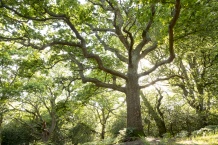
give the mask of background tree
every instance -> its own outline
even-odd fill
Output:
[[[183,91],[183,95],[187,102],[191,107],[195,109],[199,117],[199,128],[206,126],[209,123],[207,119],[209,116],[210,109],[212,105],[211,103],[214,102],[214,97],[218,95],[212,92],[215,90],[213,85],[217,84],[217,74],[213,72],[217,70],[217,56],[218,52],[217,39],[217,31],[215,30],[217,26],[217,12],[218,6],[217,1],[205,1],[189,3],[190,4],[184,8],[187,10],[187,17],[182,17],[190,23],[182,24],[178,23],[178,29],[182,29],[180,36],[177,37],[175,41],[178,49],[176,51],[179,56],[177,61],[175,61],[175,66],[171,71],[181,76],[180,78],[176,78],[171,84],[178,87]]]
[[[6,125],[4,125],[2,133],[3,137],[3,139],[2,144],[6,145],[15,144],[13,145],[24,144],[29,144],[29,143],[34,141],[35,138],[31,135],[31,130],[29,130],[29,127],[28,127],[24,124],[17,122],[17,120],[14,120],[12,121]]]
[[[162,137],[164,133],[168,132],[167,131],[164,119],[164,115],[163,112],[162,112],[160,107],[162,102],[161,102],[163,98],[162,92],[158,89],[156,87],[157,93],[157,95],[158,97],[156,101],[155,107],[154,108],[148,100],[146,96],[141,92],[141,96],[144,104],[147,108],[149,113],[153,119],[154,119],[159,132],[159,136],[161,136]]]
[[[108,131],[108,123],[113,115],[117,113],[121,106],[122,107],[124,105],[124,101],[118,101],[116,100],[121,100],[124,98],[118,93],[114,93],[109,90],[104,90],[103,88],[103,92],[99,94],[96,94],[94,98],[90,100],[90,103],[89,103],[96,115],[96,117],[101,126],[100,137],[103,141],[104,138],[105,140],[106,134]]]
[[[19,73],[21,69],[21,64],[28,53],[25,53],[25,50],[19,50],[15,49],[18,48],[13,44],[7,45],[6,43],[2,42],[0,42],[0,143],[1,145],[2,134],[1,136],[2,128],[2,124],[4,120],[4,114],[8,112],[8,110],[9,112],[8,103],[12,97],[15,97],[20,95],[22,88],[22,79],[19,74]]]
[[[42,140],[43,142],[52,141],[59,144],[64,144],[63,136],[63,132],[59,131],[65,121],[61,120],[64,118],[65,120],[66,114],[72,114],[74,106],[72,106],[71,100],[73,96],[71,95],[74,90],[74,84],[77,79],[77,77],[68,76],[69,72],[64,67],[63,63],[58,62],[60,64],[56,64],[54,68],[49,70],[44,75],[44,71],[41,67],[40,71],[34,72],[28,80],[28,81],[23,83],[23,89],[21,95],[13,98],[13,102],[11,101],[11,108],[13,108],[13,111],[22,112],[23,115],[14,118],[18,120],[23,124],[27,125],[31,131],[32,136],[37,140]],[[18,103],[20,106],[13,106]],[[25,118],[28,116],[28,119]],[[28,63],[31,64],[32,62]]]

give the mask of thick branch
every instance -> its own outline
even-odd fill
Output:
[[[23,18],[30,20],[41,21],[45,21],[55,19],[57,18],[41,18],[33,17],[25,15],[24,15],[16,10],[2,3],[2,7],[3,7],[13,12],[20,17]]]
[[[104,47],[104,49],[114,53],[122,62],[128,63],[128,59],[122,55],[121,56],[121,52],[118,50],[109,46],[102,40],[101,40],[100,36],[96,33],[96,36],[97,38]]]
[[[59,45],[63,45],[74,46],[82,48],[83,53],[84,57],[88,58],[92,58],[95,59],[98,64],[99,69],[100,69],[106,72],[120,77],[124,79],[126,79],[126,76],[123,74],[119,72],[109,69],[105,67],[104,66],[102,61],[100,57],[99,56],[92,53],[88,53],[86,46],[86,42],[85,40],[80,34],[73,24],[71,23],[70,18],[63,14],[56,14],[52,12],[45,8],[46,13],[50,15],[51,16],[56,19],[59,18],[60,20],[60,18],[66,22],[70,28],[74,33],[79,40],[80,40],[80,44],[69,42],[61,42],[55,41],[47,44],[40,47],[37,46],[33,44],[29,43],[27,44],[23,43],[24,46],[30,46],[36,49],[42,50],[43,49],[49,46]],[[35,19],[31,17],[27,17],[21,14],[20,14],[14,10],[8,7],[8,8],[16,13],[22,17],[29,19],[35,20],[39,20],[40,19]]]
[[[122,54],[121,56],[121,52],[118,50],[107,45],[101,38],[98,34],[97,32],[103,32],[108,33],[106,32],[111,32],[115,33],[115,29],[105,28],[95,28],[90,24],[88,24],[90,27],[95,33],[95,35],[99,41],[104,47],[104,49],[114,53],[122,62],[128,63],[127,57],[126,59]]]
[[[94,28],[92,27],[93,32],[94,31],[101,32],[111,32],[115,33],[115,29],[107,28]]]
[[[189,93],[184,84],[173,84],[173,86],[177,86],[183,90],[184,97],[187,98],[187,97]]]
[[[92,53],[89,53],[87,50],[86,43],[85,39],[81,36],[79,32],[74,25],[73,25],[68,17],[63,15],[66,18],[62,19],[67,23],[70,28],[74,33],[78,39],[79,39],[81,44],[79,46],[82,50],[84,57],[89,59],[93,58],[92,59],[96,60],[97,64],[98,64],[98,68],[104,71],[105,72],[110,73],[110,74],[118,76],[124,79],[126,79],[126,76],[123,74],[119,72],[115,71],[111,69],[106,68],[103,64],[103,62],[101,58],[99,57],[100,56]],[[57,15],[51,12],[49,12],[50,15],[55,17],[58,16],[59,18],[59,15]]]
[[[139,77],[141,77],[147,75],[148,75],[154,71],[159,67],[165,64],[172,62],[175,57],[174,47],[173,43],[174,45],[174,38],[173,29],[175,25],[177,20],[178,20],[180,12],[180,8],[181,8],[180,4],[180,0],[176,0],[175,7],[175,12],[173,17],[171,21],[170,21],[168,33],[169,33],[169,51],[170,55],[168,59],[158,62],[150,69],[149,70],[144,72],[140,74],[139,73]]]
[[[55,41],[48,43],[41,46],[38,46],[29,42],[27,44],[25,43],[20,43],[23,45],[28,47],[29,46],[35,49],[39,50],[43,50],[48,47],[51,47],[57,45],[62,45],[63,46],[64,45],[77,47],[81,47],[81,45],[77,43],[71,42],[58,41]]]
[[[107,11],[112,11],[112,8],[110,7],[106,7],[105,3],[106,2],[101,0],[100,2],[94,2],[91,0],[87,0],[90,2],[94,5],[97,6],[99,6],[103,9]]]
[[[151,14],[152,14],[148,23],[147,24],[147,25],[143,31],[142,34],[142,40],[136,47],[135,51],[138,53],[140,52],[145,45],[146,44],[151,40],[149,36],[148,37],[148,32],[151,27],[151,25],[152,25],[155,14],[155,6],[154,3],[151,7]]]
[[[25,40],[24,37],[16,37],[12,38],[0,36],[0,40],[3,41],[10,41],[23,40],[21,41]]]
[[[130,43],[128,52],[129,60],[129,64],[131,67],[132,63],[132,52],[134,43],[134,39],[132,33],[130,31],[131,27],[135,24],[135,20],[131,26],[130,27],[128,31],[126,28],[129,24],[130,23],[126,24],[126,25],[123,29],[123,31],[127,34],[126,39],[130,38],[128,39],[130,39]]]
[[[95,78],[89,78],[85,76],[83,70],[84,72],[84,68],[82,64],[82,63],[79,62],[79,61],[72,57],[73,62],[75,62],[79,68],[79,74],[84,84],[85,83],[90,82],[95,84],[96,86],[101,87],[108,88],[122,92],[125,92],[125,88],[123,87],[118,86],[115,84],[111,84],[105,83]]]
[[[108,4],[110,5],[113,10],[114,14],[113,26],[115,27],[115,32],[117,35],[119,39],[125,47],[128,51],[130,46],[130,45],[128,41],[124,36],[121,29],[124,23],[122,15],[119,8],[114,6],[113,5],[111,2],[112,1],[107,0]]]
[[[180,0],[176,0],[175,6],[175,10],[173,18],[170,23],[169,26],[169,48],[170,56],[167,62],[166,60],[166,63],[168,63],[172,61],[175,57],[174,46],[173,47],[174,42],[174,38],[173,29],[175,25],[177,20],[178,20],[180,12],[181,7],[180,2]]]
[[[120,72],[107,68],[103,65],[103,63],[101,59],[98,55],[91,53],[87,53],[87,51],[83,49],[84,55],[86,58],[91,58],[95,59],[98,65],[98,68],[103,71],[113,75],[117,76],[126,80],[127,80],[127,76],[124,74]]]
[[[141,52],[140,58],[142,59],[143,58],[150,52],[156,49],[157,47],[157,43],[155,41],[152,46],[148,47],[148,48]]]
[[[160,109],[162,98],[163,100],[163,96],[160,90],[156,88],[157,91],[159,95],[159,97],[157,101],[157,106],[156,107],[158,112],[162,119],[164,119],[163,113]]]
[[[156,83],[160,81],[168,80],[175,77],[182,77],[177,75],[173,75],[168,77],[162,78],[157,78],[156,80],[152,81],[149,83],[145,85],[140,86],[140,88],[145,88],[155,84]]]

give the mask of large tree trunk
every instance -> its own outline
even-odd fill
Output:
[[[143,128],[142,123],[141,113],[140,98],[140,93],[139,95],[140,90],[138,82],[137,69],[131,68],[129,70],[127,84],[126,89],[126,94],[127,112],[127,136],[134,137],[144,136]]]

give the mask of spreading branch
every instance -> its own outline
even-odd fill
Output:
[[[11,38],[7,37],[0,36],[0,40],[3,41],[15,41],[20,40],[24,41],[25,40],[24,37],[13,37],[15,38],[11,37],[13,38],[9,37]]]
[[[78,60],[77,61],[75,57],[71,57],[72,61],[77,64],[77,65],[79,68],[79,74],[84,84],[85,83],[90,82],[95,84],[97,87],[101,87],[113,89],[121,92],[125,92],[125,88],[117,85],[115,84],[113,84],[105,83],[95,78],[90,78],[85,76],[83,70],[84,72],[84,68],[82,62],[81,64]]]
[[[54,41],[49,43],[48,43],[41,46],[38,46],[34,44],[29,42],[27,43],[21,42],[22,45],[28,47],[30,46],[31,47],[38,50],[43,50],[48,47],[53,47],[51,46],[59,45],[64,46],[64,45],[68,46],[81,47],[81,44],[72,42],[60,41]]]
[[[180,77],[181,79],[181,76],[175,75],[170,75],[172,76],[161,78],[157,78],[156,80],[152,81],[149,83],[145,85],[140,86],[141,89],[144,88],[148,87],[155,84],[156,83],[162,81],[168,80],[175,77]]]
[[[156,8],[155,10],[155,5],[153,5],[155,4],[151,5],[151,16],[149,22],[148,22],[146,27],[145,28],[142,33],[142,38],[141,42],[137,45],[135,51],[139,54],[143,47],[151,40],[149,36],[148,37],[148,32],[151,27],[151,25],[152,25],[155,14]]]
[[[124,22],[122,15],[119,8],[118,7],[113,5],[111,2],[112,1],[106,0],[109,5],[113,11],[114,14],[113,25],[115,28],[115,32],[117,36],[122,43],[128,51],[130,46],[130,45],[128,41],[125,37],[122,31],[122,29]]]
[[[127,30],[127,27],[130,23],[130,22],[126,24],[126,26],[124,26],[123,31],[127,34],[126,39],[128,39],[129,37],[130,41],[129,48],[128,49],[129,63],[130,67],[132,64],[132,53],[134,42],[134,38],[131,32],[130,31],[131,27],[135,24],[135,20],[129,28],[129,30]]]
[[[147,75],[148,75],[154,71],[159,67],[168,63],[172,62],[175,57],[174,46],[174,36],[173,29],[179,17],[181,7],[180,2],[180,0],[176,0],[175,7],[174,15],[169,24],[168,30],[169,38],[169,51],[170,55],[168,59],[164,60],[161,61],[156,63],[153,67],[146,71],[141,73],[140,75],[139,73],[139,77],[141,77]]]
[[[21,13],[15,9],[14,9],[7,5],[2,2],[1,8],[2,7],[3,7],[13,12],[18,16],[25,19],[39,21],[43,21],[44,23],[44,21],[56,19],[56,18],[51,17],[49,18],[44,18],[32,17],[28,15],[25,15]]]
[[[103,46],[106,51],[109,51],[114,53],[117,57],[117,59],[118,57],[120,61],[121,60],[123,62],[128,63],[128,59],[124,56],[120,54],[122,53],[118,50],[107,45],[100,37],[96,32],[96,36],[99,41]]]
[[[141,52],[140,57],[141,59],[145,57],[148,53],[156,49],[157,47],[157,43],[155,42],[154,41],[153,45],[152,45],[143,51]]]
[[[92,59],[96,60],[99,69],[105,72],[122,78],[126,80],[127,78],[124,74],[119,72],[105,67],[102,60],[99,55],[93,54],[91,51],[90,54],[87,50],[86,42],[82,35],[80,33],[76,28],[72,22],[71,22],[70,18],[65,15],[61,14],[56,14],[52,12],[50,12],[47,8],[46,11],[50,16],[59,18],[61,17],[66,23],[70,28],[76,36],[76,38],[80,40],[80,44],[76,44],[72,43],[75,45],[72,46],[76,46],[80,48],[81,48],[82,52],[83,52],[83,56],[88,59]],[[70,44],[71,44],[71,43],[67,42]]]

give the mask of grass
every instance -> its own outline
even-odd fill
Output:
[[[185,144],[200,145],[217,145],[218,143],[218,134],[214,134],[216,135],[211,135],[200,137],[191,138],[181,139],[177,139],[176,144],[182,144],[180,145]]]
[[[218,134],[212,134],[214,135],[210,135],[192,138],[189,137],[185,138],[157,138],[151,137],[141,138],[141,140],[125,143],[112,143],[115,141],[112,139],[108,139],[101,141],[89,142],[82,145],[137,145],[141,144],[146,145],[218,145]]]
[[[218,145],[218,134],[213,134],[215,135],[210,135],[192,138],[164,138],[160,139],[156,138],[146,138],[146,143],[144,144],[149,145]]]

